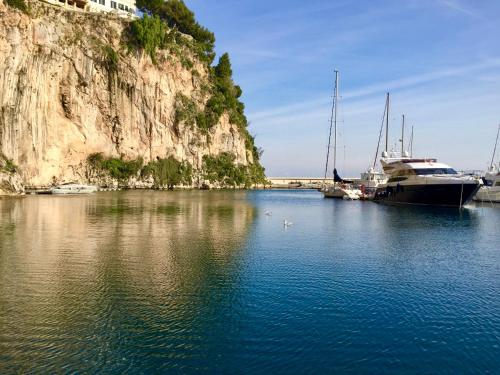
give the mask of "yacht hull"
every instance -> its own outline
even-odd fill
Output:
[[[458,207],[465,205],[470,201],[479,189],[479,183],[465,183],[463,184],[427,184],[411,185],[389,186],[379,187],[375,193],[374,201],[382,203],[393,204],[426,205]]]
[[[336,190],[331,189],[323,192],[325,198],[343,199],[343,198],[346,194],[344,190],[340,189],[334,189]]]

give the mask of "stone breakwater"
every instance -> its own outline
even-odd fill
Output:
[[[17,166],[16,180],[28,186],[42,186],[68,181],[84,183],[90,181],[87,157],[94,153],[127,160],[142,158],[145,163],[170,156],[181,162],[188,162],[193,168],[195,183],[200,183],[203,156],[230,153],[235,156],[235,164],[244,165],[254,164],[254,156],[245,141],[245,134],[237,125],[232,124],[227,113],[221,116],[216,126],[204,131],[194,125],[176,121],[176,98],[182,94],[202,107],[208,98],[204,90],[209,78],[208,67],[191,56],[193,63],[188,66],[177,56],[161,51],[157,63],[153,63],[150,57],[138,51],[126,51],[122,40],[129,21],[110,15],[100,15],[69,11],[37,1],[29,1],[31,9],[29,16],[13,9],[0,0],[0,152]],[[110,47],[118,53],[118,62],[113,70],[106,65],[103,46]],[[10,173],[8,177],[0,177],[0,181],[13,180]]]

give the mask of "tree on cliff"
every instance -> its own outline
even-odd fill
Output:
[[[6,0],[5,3],[11,7],[18,9],[27,14],[29,11],[29,9],[25,1],[26,0]]]
[[[232,79],[232,70],[230,60],[228,53],[225,53],[220,57],[218,65],[215,66],[215,72],[216,76],[222,80]]]
[[[210,64],[215,56],[214,50],[215,38],[214,34],[197,22],[194,14],[185,4],[183,0],[137,0],[136,4],[139,9],[144,12],[151,15],[157,15],[172,28],[176,28],[183,33],[192,36],[195,41],[198,42]]]

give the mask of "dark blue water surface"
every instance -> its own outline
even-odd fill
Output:
[[[316,191],[154,192],[135,191],[68,197],[35,196],[0,200],[0,373],[61,373],[144,374],[172,372],[259,373],[498,373],[500,369],[500,208],[488,205],[463,209],[389,207],[372,203],[326,200]],[[295,224],[286,228],[281,224],[285,218]]]

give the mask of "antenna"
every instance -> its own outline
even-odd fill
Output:
[[[499,123],[496,139],[494,149],[492,156],[492,157],[490,165],[490,168],[492,171],[494,163],[494,159],[496,152],[498,142],[500,131],[500,125]]]

